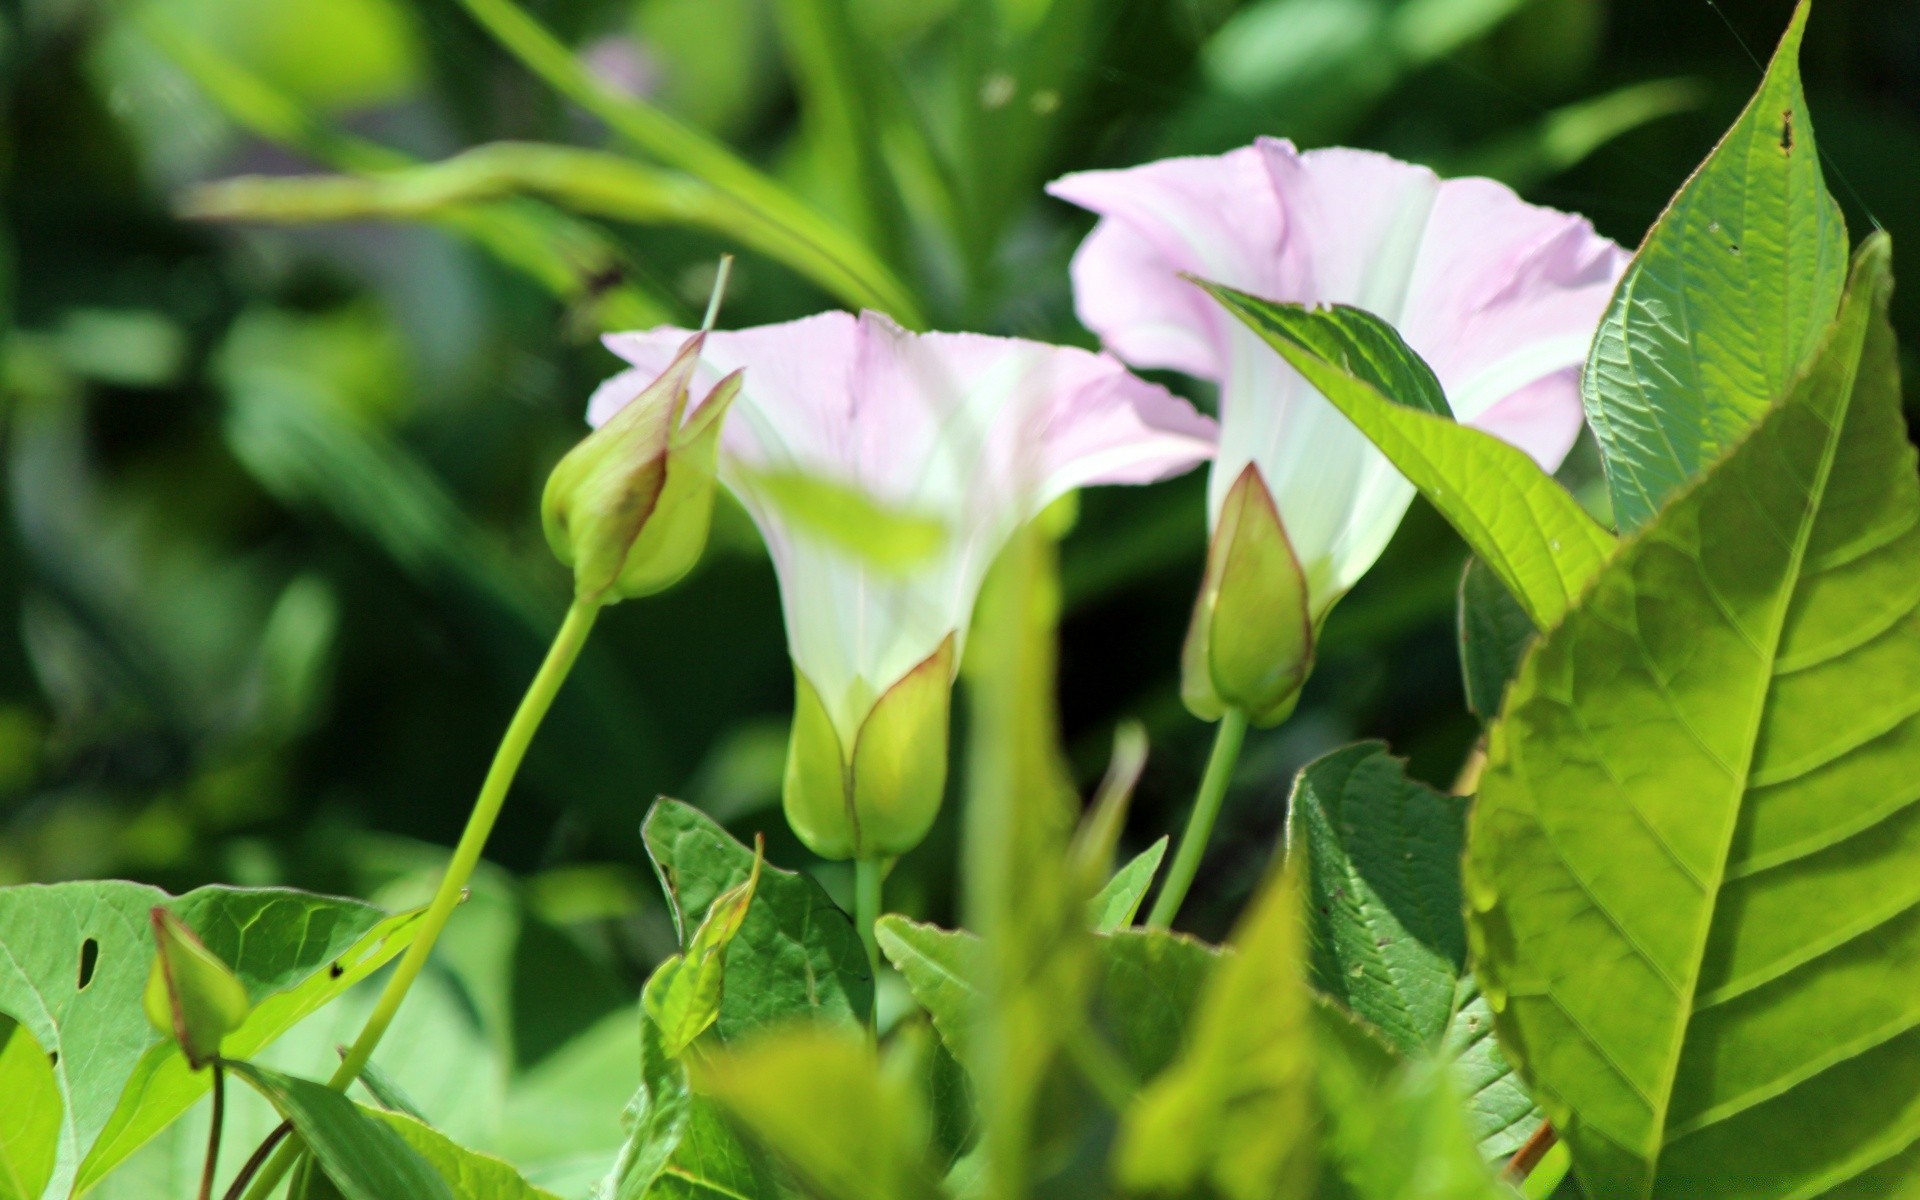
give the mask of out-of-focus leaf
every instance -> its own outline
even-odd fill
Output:
[[[1706,91],[1697,81],[1677,77],[1634,84],[1551,111],[1530,127],[1450,159],[1441,170],[1447,176],[1476,175],[1492,177],[1522,191],[1574,167],[1617,138],[1660,119],[1698,108]]]
[[[693,1067],[700,1093],[714,1097],[751,1135],[788,1164],[815,1195],[825,1200],[929,1200],[939,1194],[928,1165],[929,1124],[919,1098],[903,1080],[884,1074],[870,1044],[855,1031],[796,1027],[704,1058]]]
[[[1094,1000],[1094,1021],[1138,1078],[1151,1079],[1175,1061],[1197,1010],[1204,984],[1222,957],[1221,951],[1185,935],[1161,930],[1123,929],[1099,939],[1100,977]]]
[[[1499,1186],[1474,1145],[1450,1071],[1437,1061],[1416,1061],[1382,1082],[1368,1078],[1369,1073],[1344,1061],[1340,1043],[1323,1038],[1318,1047],[1319,1095],[1326,1109],[1325,1168],[1357,1200],[1499,1200],[1513,1193]]]
[[[1257,332],[1363,432],[1448,520],[1523,605],[1538,628],[1552,628],[1611,552],[1614,540],[1589,517],[1574,498],[1520,450],[1491,436],[1434,414],[1419,391],[1406,396],[1382,393],[1373,381],[1409,380],[1418,373],[1324,358],[1316,348],[1329,339],[1302,333],[1327,324],[1374,327],[1370,343],[1378,352],[1418,359],[1385,323],[1361,310],[1340,306],[1328,310],[1274,303],[1215,284],[1202,284],[1223,306]]]
[[[378,1115],[363,1109],[338,1092],[317,1083],[289,1076],[250,1063],[234,1062],[228,1069],[260,1090],[292,1125],[298,1136],[345,1200],[454,1200],[454,1193],[431,1163],[390,1123],[408,1118]]]
[[[1114,1173],[1123,1187],[1155,1194],[1213,1194],[1231,1200],[1266,1200],[1272,1196],[1310,1194],[1316,1173],[1309,990],[1305,987],[1299,884],[1291,870],[1277,868],[1247,909],[1231,941],[1235,951],[1214,970],[1203,988],[1184,1049],[1169,1069],[1150,1082],[1123,1114],[1113,1158]]]
[[[1586,410],[1605,457],[1615,519],[1623,531],[1645,524],[1675,491],[1713,462],[1783,393],[1816,348],[1837,308],[1847,272],[1848,239],[1841,211],[1826,189],[1799,73],[1799,52],[1810,5],[1800,3],[1758,93],[1728,134],[1656,223],[1626,273],[1601,324],[1582,380]]]
[[[720,1039],[729,1042],[758,1029],[800,1018],[864,1025],[870,1010],[873,984],[863,946],[850,918],[835,906],[811,876],[770,867],[763,867],[754,902],[723,960],[727,980],[716,1025]],[[756,856],[703,814],[679,802],[664,799],[656,803],[642,827],[643,839],[672,903],[677,928],[686,940],[720,895],[748,879]]]
[[[859,488],[801,471],[753,471],[751,480],[757,494],[766,496],[795,526],[876,567],[903,574],[940,552],[951,533],[939,518],[884,506]]]
[[[553,1193],[531,1185],[514,1166],[503,1159],[462,1147],[421,1120],[401,1112],[371,1112],[361,1108],[362,1114],[384,1123],[443,1179],[457,1200],[559,1200]]]
[[[153,954],[149,912],[160,904],[198,930],[213,953],[230,965],[257,1003],[253,1016],[226,1041],[229,1054],[252,1053],[336,991],[290,993],[305,980],[329,977],[335,964],[358,979],[401,948],[374,939],[383,914],[366,904],[281,890],[203,889],[175,899],[154,888],[119,881],[0,888],[0,923],[8,953],[0,962],[0,1010],[21,1024],[51,1057],[62,1102],[57,1153],[46,1194],[61,1197],[87,1184],[191,1104],[208,1086],[207,1075],[188,1072],[184,1059],[149,1026],[140,1004]]]
[[[407,10],[393,0],[287,0],[264,6],[244,0],[154,0],[154,4],[188,36],[196,37],[305,105],[331,111],[357,110],[395,103],[415,84],[419,70],[419,48]],[[315,46],[327,47],[329,54],[314,54]]]
[[[693,1099],[685,1065],[667,1051],[651,1018],[641,1020],[641,1081],[622,1118],[628,1133],[604,1190],[611,1200],[642,1200],[667,1168],[686,1135]]]
[[[748,878],[715,898],[682,953],[668,957],[655,970],[642,992],[642,1008],[659,1034],[661,1051],[675,1058],[718,1019],[724,986],[724,963],[728,947],[739,932],[751,905],[763,865],[762,856],[757,849]]]
[[[0,1200],[38,1200],[54,1168],[62,1122],[62,1099],[51,1061],[29,1032],[11,1018],[0,1016],[0,1095],[8,1099],[0,1108]]]
[[[1564,1138],[1588,1195],[1689,1198],[1746,1179],[1757,1196],[1868,1194],[1914,1177],[1920,1128],[1919,821],[1920,740],[1912,683],[1920,669],[1920,482],[1900,407],[1896,341],[1886,319],[1891,244],[1878,234],[1861,247],[1841,314],[1809,371],[1716,468],[1668,503],[1600,574],[1580,605],[1527,656],[1489,739],[1488,765],[1470,819],[1465,887],[1476,968],[1506,1048]]]
[[[1462,575],[1458,599],[1457,635],[1464,688],[1469,709],[1486,722],[1494,719],[1506,688],[1536,632],[1524,608],[1481,560],[1471,559]]]
[[[908,327],[924,327],[924,320],[911,294],[867,246],[816,212],[722,144],[643,100],[617,92],[592,74],[555,36],[511,0],[461,0],[462,6],[527,67],[562,94],[602,119],[617,133],[663,161],[713,186],[785,233],[793,255],[811,255],[838,280],[833,289],[855,303],[888,312]]]
[[[1466,970],[1466,936],[1460,878],[1466,803],[1412,780],[1381,743],[1361,743],[1325,755],[1300,771],[1289,807],[1289,851],[1304,860],[1314,986],[1379,1031],[1401,1054],[1420,1060],[1455,1057],[1456,1084],[1470,1105],[1473,1136],[1489,1156],[1512,1152],[1539,1122],[1539,1115],[1491,1039],[1491,1015]]]
[[[1169,837],[1163,836],[1113,874],[1095,897],[1092,905],[1093,925],[1096,932],[1111,933],[1131,925],[1163,859],[1169,844]]]

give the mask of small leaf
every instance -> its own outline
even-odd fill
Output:
[[[950,931],[888,913],[877,921],[875,931],[880,950],[905,979],[915,999],[929,1015],[949,1051],[963,1064],[970,1062],[973,1030],[983,999],[978,980],[985,966],[984,950],[977,936],[961,931]]]
[[[434,1170],[459,1200],[560,1200],[554,1194],[529,1183],[514,1166],[503,1159],[462,1147],[418,1118],[401,1112],[380,1112],[362,1109],[362,1113],[384,1124]]]
[[[1716,460],[1782,394],[1817,347],[1839,304],[1847,273],[1848,238],[1841,210],[1825,187],[1797,61],[1810,6],[1802,2],[1758,91],[1740,118],[1655,224],[1629,267],[1599,328],[1582,381],[1587,414],[1603,452],[1615,518],[1624,532],[1645,524],[1674,492]]]
[[[658,1034],[662,1051],[670,1057],[676,1057],[718,1019],[724,988],[724,954],[746,919],[761,872],[764,854],[758,845],[748,878],[717,897],[683,952],[663,961],[648,980],[642,994],[643,1008]]]
[[[1301,770],[1289,807],[1289,851],[1304,858],[1314,985],[1382,1034],[1402,1054],[1416,1060],[1447,1059],[1470,1105],[1473,1135],[1489,1156],[1512,1152],[1541,1119],[1491,1037],[1491,1014],[1465,969],[1466,935],[1460,874],[1467,802],[1414,781],[1380,743],[1360,743],[1325,755]]]
[[[1469,709],[1484,722],[1494,719],[1506,688],[1536,632],[1527,612],[1480,559],[1469,560],[1460,584],[1457,629],[1463,681]]]
[[[929,1123],[916,1094],[901,1081],[883,1073],[870,1045],[855,1031],[797,1028],[704,1058],[694,1068],[698,1089],[718,1100],[737,1121],[791,1167],[822,1200],[930,1200],[939,1194],[928,1164]]]
[[[756,888],[755,899],[724,956],[726,979],[716,1029],[724,1043],[762,1028],[804,1018],[864,1027],[872,1001],[872,981],[864,948],[850,918],[836,906],[810,876],[765,865]],[[685,940],[721,894],[743,882],[752,874],[755,855],[704,814],[678,801],[663,799],[655,804],[642,826],[643,839],[671,902],[677,930]]]
[[[1383,1079],[1346,1059],[1341,1041],[1322,1038],[1318,1044],[1320,1096],[1326,1110],[1325,1167],[1355,1200],[1500,1200],[1513,1194],[1498,1185],[1470,1135],[1452,1076],[1441,1063],[1431,1060],[1413,1062]]]
[[[454,1192],[427,1159],[385,1120],[361,1108],[340,1093],[317,1083],[281,1074],[251,1063],[233,1062],[227,1068],[256,1087],[293,1126],[296,1133],[345,1200],[454,1200]]]
[[[159,905],[149,911],[157,951],[141,1001],[147,1017],[157,1031],[174,1038],[194,1070],[204,1067],[219,1055],[222,1038],[239,1027],[249,1014],[250,1006],[245,988],[224,962],[210,952],[188,926]]]
[[[1092,906],[1093,929],[1101,933],[1110,933],[1131,925],[1159,869],[1169,845],[1169,837],[1163,836],[1117,871],[1095,896]]]
[[[1425,408],[1423,395],[1386,393],[1344,365],[1321,357],[1303,332],[1325,324],[1374,326],[1388,334],[1392,329],[1377,318],[1352,308],[1313,309],[1271,302],[1220,285],[1202,283],[1214,298],[1262,337],[1362,431],[1453,526],[1519,600],[1538,628],[1552,628],[1611,553],[1614,539],[1585,513],[1576,500],[1522,451],[1490,435],[1456,423]],[[1371,375],[1388,381],[1406,375],[1375,368]],[[1399,351],[1412,358],[1414,353],[1400,342]]]
[[[1184,1051],[1170,1068],[1152,1081],[1123,1114],[1112,1161],[1116,1178],[1124,1187],[1154,1193],[1210,1192],[1228,1200],[1268,1200],[1272,1197],[1310,1194],[1315,1174],[1313,1075],[1308,991],[1304,984],[1300,888],[1292,870],[1275,870],[1242,917],[1232,942],[1236,950],[1213,971],[1202,992]]]
[[[624,1115],[628,1134],[603,1192],[614,1200],[640,1200],[645,1197],[678,1151],[688,1127],[692,1097],[685,1065],[667,1053],[654,1022],[642,1018],[641,1082]]]

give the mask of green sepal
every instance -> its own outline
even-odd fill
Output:
[[[1218,517],[1182,657],[1182,697],[1188,709],[1203,720],[1217,720],[1229,709],[1244,710],[1256,726],[1273,726],[1290,715],[1313,661],[1314,629],[1307,582],[1271,496],[1255,465],[1247,464],[1227,494]]]
[[[716,898],[682,954],[671,955],[658,966],[642,991],[643,1010],[658,1029],[662,1049],[669,1057],[677,1057],[718,1019],[723,991],[725,951],[741,928],[759,882],[764,856],[763,847],[757,845],[749,877]]]
[[[796,701],[783,790],[784,811],[794,831],[813,852],[830,859],[895,857],[919,845],[937,815],[945,790],[951,693],[954,668],[954,638],[950,634],[937,649],[882,693],[859,725],[849,752],[821,698],[805,674],[796,668]]]
[[[705,337],[689,337],[667,369],[639,394],[564,456],[549,477],[542,500],[543,529],[556,558],[574,570],[576,597],[585,602],[601,604],[652,594],[678,581],[695,565],[706,543],[712,510],[719,429],[740,385],[737,371],[716,386],[690,422],[681,425]]]
[[[197,1071],[218,1057],[222,1039],[244,1022],[252,1008],[245,986],[227,965],[211,952],[185,923],[157,905],[150,911],[157,951],[143,995],[143,1006],[150,1022],[159,1031],[176,1039],[190,1066]]]

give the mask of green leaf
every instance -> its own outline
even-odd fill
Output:
[[[402,953],[417,933],[419,910],[386,917],[379,909],[358,902],[281,889],[242,890],[211,886],[186,894],[168,907],[197,928],[210,949],[230,963],[256,1002],[247,1020],[223,1041],[223,1051],[232,1058],[251,1058],[294,1026]],[[75,1191],[86,1191],[159,1131],[189,1109],[209,1089],[208,1075],[191,1070],[185,1058],[168,1042],[156,1042],[140,1056],[106,1125],[82,1165]]]
[[[660,1048],[668,1057],[677,1057],[718,1019],[723,995],[725,954],[749,912],[764,863],[758,846],[748,878],[716,897],[682,954],[671,955],[657,967],[642,991],[642,1007],[660,1040]]]
[[[249,1014],[250,1004],[245,987],[222,960],[211,953],[187,925],[158,905],[149,912],[157,949],[142,998],[144,1010],[152,1027],[164,1036],[172,1036],[194,1070],[203,1068],[219,1055],[222,1039],[241,1025]]]
[[[1152,883],[1168,849],[1169,837],[1163,836],[1113,874],[1095,897],[1092,905],[1093,927],[1097,933],[1111,933],[1131,925]]]
[[[0,939],[9,951],[0,961],[0,1011],[14,1018],[51,1057],[62,1102],[58,1151],[45,1194],[58,1197],[89,1186],[114,1164],[189,1107],[210,1086],[206,1073],[194,1074],[173,1044],[155,1034],[142,1011],[142,999],[153,955],[150,911],[160,904],[198,931],[212,954],[229,964],[256,1004],[252,1016],[223,1042],[226,1052],[239,1058],[255,1052],[305,1014],[397,953],[407,940],[402,917],[373,937],[383,913],[362,903],[278,889],[204,888],[175,899],[152,887],[109,881],[0,888]],[[337,963],[342,980],[328,978]]]
[[[1099,939],[1100,977],[1094,1000],[1094,1023],[1139,1079],[1149,1079],[1161,1073],[1179,1056],[1206,982],[1222,956],[1220,950],[1185,935],[1162,930],[1122,929]]]
[[[1316,1167],[1312,1130],[1314,1105],[1309,993],[1304,984],[1300,887],[1292,870],[1277,869],[1251,903],[1231,941],[1236,950],[1213,971],[1202,991],[1186,1046],[1174,1064],[1143,1089],[1123,1114],[1112,1161],[1116,1178],[1126,1188],[1160,1194],[1215,1194],[1227,1200],[1258,1200],[1311,1193]]]
[[[1418,1060],[1383,1080],[1346,1061],[1338,1041],[1319,1040],[1319,1094],[1326,1108],[1325,1165],[1354,1200],[1499,1200],[1512,1194],[1498,1186],[1478,1151],[1466,1123],[1453,1078],[1442,1063]]]
[[[13,1019],[0,1016],[0,1096],[7,1096],[7,1103],[0,1106],[0,1200],[37,1200],[53,1171],[61,1127],[62,1102],[52,1063],[30,1034]]]
[[[1648,234],[1601,323],[1582,382],[1586,410],[1603,452],[1616,520],[1623,531],[1643,526],[1680,487],[1716,460],[1788,386],[1817,347],[1838,305],[1846,276],[1847,236],[1840,208],[1826,190],[1797,60],[1810,4],[1802,0],[1758,92],[1740,118]]]
[[[642,1018],[641,1082],[623,1117],[629,1131],[603,1192],[613,1200],[639,1200],[646,1196],[680,1147],[688,1126],[692,1097],[685,1065],[667,1053],[653,1022]]]
[[[1498,712],[1506,688],[1536,632],[1527,612],[1480,559],[1469,560],[1459,588],[1457,632],[1464,688],[1469,709],[1484,721],[1491,721]]]
[[[1466,803],[1411,779],[1381,743],[1369,741],[1329,753],[1301,770],[1290,804],[1288,845],[1305,860],[1311,974],[1316,987],[1377,1030],[1401,1053],[1414,1059],[1452,1060],[1457,1084],[1471,1102],[1473,1135],[1490,1156],[1512,1151],[1540,1119],[1491,1039],[1491,1016],[1466,970],[1466,940],[1460,877]]]
[[[1376,353],[1391,345],[1398,356],[1419,361],[1384,321],[1343,305],[1325,309],[1274,303],[1220,285],[1201,282],[1214,298],[1261,336],[1361,430],[1452,525],[1520,602],[1538,628],[1552,628],[1611,553],[1614,541],[1569,494],[1522,451],[1494,437],[1436,414],[1411,365],[1392,366],[1365,360],[1354,365],[1325,357],[1316,349],[1334,336],[1325,331],[1370,327]],[[1378,381],[1392,382],[1403,391],[1381,391]]]
[[[865,1025],[872,1001],[872,982],[865,951],[850,918],[838,909],[810,876],[769,866],[763,869],[753,903],[725,955],[724,966],[728,983],[721,1000],[717,1029],[721,1041],[732,1041],[757,1029],[801,1018]],[[720,895],[748,879],[756,856],[705,815],[681,802],[663,799],[655,804],[641,828],[645,844],[672,903],[676,926],[684,940]]]
[[[401,1112],[380,1112],[362,1108],[362,1112],[386,1124],[446,1182],[458,1200],[558,1200],[553,1193],[531,1185],[513,1165],[503,1159],[462,1147],[418,1118]]]
[[[1748,1196],[1870,1194],[1864,1181],[1900,1155],[1909,1178],[1920,1128],[1920,1082],[1920,726],[1912,686],[1920,667],[1920,482],[1901,413],[1895,341],[1886,319],[1891,243],[1881,234],[1862,245],[1842,312],[1808,373],[1720,465],[1667,506],[1602,573],[1579,608],[1528,657],[1490,734],[1489,763],[1471,819],[1465,878],[1474,957],[1504,1045],[1565,1138],[1589,1195],[1699,1197],[1742,1178]]]
[[[930,1128],[920,1100],[904,1080],[882,1072],[871,1045],[857,1031],[799,1027],[703,1058],[693,1069],[700,1092],[715,1098],[751,1134],[787,1163],[822,1200],[930,1200],[939,1193],[928,1165]]]
[[[361,1108],[342,1094],[320,1084],[289,1076],[247,1062],[230,1063],[229,1070],[256,1087],[293,1126],[298,1136],[345,1200],[454,1200],[454,1192],[426,1157],[395,1129],[394,1122],[411,1120],[388,1113],[384,1118]]]

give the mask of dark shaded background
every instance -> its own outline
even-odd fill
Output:
[[[586,393],[616,365],[594,342],[597,290],[623,278],[690,320],[723,243],[702,233],[601,224],[619,266],[566,305],[469,242],[425,224],[245,227],[186,222],[171,210],[193,181],[326,167],[240,129],[152,37],[142,12],[257,76],[317,119],[429,158],[501,137],[603,145],[600,125],[548,93],[448,0],[14,0],[3,7],[5,279],[9,303],[0,443],[0,883],[121,874],[167,885],[285,882],[362,894],[425,863],[456,834],[494,743],[564,606],[564,579],[539,538],[536,499],[546,471],[578,434]],[[907,226],[903,249],[938,324],[1078,342],[1064,264],[1088,222],[1038,190],[1060,171],[1233,147],[1260,133],[1381,148],[1453,172],[1488,172],[1632,245],[1741,106],[1790,11],[1784,0],[1115,0],[1067,59],[1066,86],[1036,154],[1006,166],[969,269],[935,231]],[[766,829],[776,861],[803,861],[778,815],[777,788],[791,687],[772,576],[749,523],[724,505],[707,561],[681,588],[609,612],[539,742],[491,849],[519,903],[611,980],[636,978],[668,937],[646,873],[636,824],[658,792],[700,802],[743,832]],[[1288,726],[1253,738],[1216,853],[1188,911],[1197,927],[1216,931],[1272,848],[1292,771],[1310,755],[1360,736],[1386,737],[1431,782],[1449,782],[1478,730],[1463,706],[1451,630],[1461,546],[1419,506],[1385,559],[1333,616],[1305,702]],[[1199,477],[1167,486],[1090,493],[1067,545],[1062,704],[1076,764],[1096,776],[1118,719],[1144,720],[1154,749],[1132,823],[1136,848],[1180,820],[1209,734],[1178,707],[1174,667],[1203,547]],[[768,0],[549,0],[533,10],[612,74],[717,134],[831,209],[845,187],[810,154]],[[1856,236],[1875,218],[1890,227],[1910,278],[1920,267],[1920,0],[1820,0],[1804,59],[1818,135]],[[856,0],[863,32],[943,109],[980,93],[954,64],[968,18],[959,0]],[[832,302],[776,264],[745,255],[725,315],[732,325],[792,318]],[[889,896],[911,912],[951,915],[952,812]],[[588,1016],[631,993],[611,985],[570,998]],[[1903,337],[1920,333],[1920,286],[1897,299]],[[572,1026],[520,1030],[523,1061]]]

